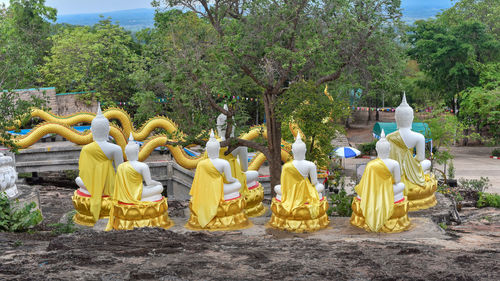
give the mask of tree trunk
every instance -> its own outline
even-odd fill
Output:
[[[281,169],[281,124],[275,115],[274,108],[274,104],[276,96],[271,93],[267,92],[264,95],[264,101],[266,117],[267,138],[268,142],[268,146],[270,154],[270,158],[268,158],[270,169],[270,177],[271,191],[272,197],[276,197],[275,196],[274,186],[280,184]]]

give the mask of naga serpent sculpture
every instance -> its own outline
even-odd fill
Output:
[[[152,152],[156,148],[162,146],[168,147],[176,162],[181,166],[188,169],[194,169],[196,166],[205,156],[202,154],[196,157],[188,155],[181,146],[168,144],[168,142],[173,142],[184,141],[185,134],[179,130],[177,124],[168,118],[163,116],[153,117],[143,124],[139,130],[134,129],[130,116],[123,109],[117,108],[109,108],[103,112],[103,115],[110,120],[118,120],[121,127],[111,124],[110,129],[110,134],[115,140],[117,144],[124,149],[127,143],[125,137],[132,133],[134,139],[139,141],[146,140],[139,153],[139,161],[144,161]],[[90,130],[81,133],[70,127],[79,123],[90,123],[95,116],[94,113],[86,112],[82,112],[71,115],[61,116],[39,109],[33,109],[31,112],[31,117],[38,117],[45,121],[34,128],[26,135],[22,136],[13,136],[14,143],[22,148],[26,148],[32,145],[42,138],[46,134],[57,134],[78,145],[84,145],[92,142],[92,134]],[[260,136],[267,139],[267,131],[265,125],[258,125],[250,128],[249,132],[243,133],[238,137],[247,140],[252,140]],[[281,158],[284,163],[294,158],[291,156],[291,144],[281,139],[282,150],[281,151]],[[249,164],[249,170],[258,170],[266,159],[263,153],[257,153]],[[152,131],[158,128],[164,129],[170,134],[175,135],[175,139],[165,135],[155,135],[148,138]],[[297,125],[291,123],[289,127],[294,136],[300,131]]]

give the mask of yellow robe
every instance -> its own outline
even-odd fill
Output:
[[[150,202],[141,201],[143,188],[143,178],[141,174],[135,170],[129,162],[124,162],[118,166],[118,167],[115,179],[115,187],[114,192],[112,197],[114,201],[118,201],[124,203],[140,205],[141,204],[149,204]]]
[[[386,136],[387,140],[391,143],[390,158],[395,160],[400,163],[401,170],[401,174],[402,182],[405,183],[405,187],[404,194],[408,196],[408,191],[411,185],[411,184],[419,186],[425,186],[426,182],[423,170],[420,163],[413,155],[413,149],[408,148],[404,142],[398,130]]]
[[[82,180],[85,186],[91,195],[90,202],[90,211],[95,221],[98,221],[100,212],[102,196],[105,195],[111,196],[113,192],[114,185],[115,169],[114,171],[112,160],[108,159],[96,141],[89,144],[84,146],[83,147],[80,154],[79,163],[79,176]]]
[[[226,181],[224,175],[219,172],[212,163],[210,159],[204,159],[199,162],[197,166],[193,182],[190,191],[192,207],[192,210],[195,214],[201,227],[204,227],[216,216],[218,207],[221,200],[224,200],[223,186]]]
[[[318,218],[319,212],[320,202],[318,193],[315,187],[311,183],[308,178],[303,177],[293,164],[292,160],[283,165],[281,177],[281,189],[282,193],[281,200],[283,208],[291,214],[294,209],[304,206],[307,206],[312,219]]]
[[[386,222],[392,215],[394,211],[394,193],[393,188],[394,180],[392,175],[386,165],[381,159],[377,158],[377,159],[370,161],[367,165],[359,184],[355,188],[356,193],[361,197],[361,210],[366,223],[369,227],[371,231],[377,232]]]

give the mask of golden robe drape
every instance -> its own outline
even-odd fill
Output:
[[[381,159],[377,158],[377,159],[370,161],[367,165],[359,184],[355,188],[356,193],[361,197],[361,210],[366,223],[369,227],[371,231],[377,232],[386,222],[392,215],[394,210],[394,193],[393,188],[394,180],[392,175],[386,165]]]
[[[114,186],[115,169],[114,171],[112,160],[108,159],[97,142],[93,142],[83,147],[80,154],[79,163],[79,176],[82,180],[85,186],[91,195],[90,204],[90,211],[95,221],[98,221],[100,212],[102,196],[105,195],[112,195]]]
[[[293,210],[302,206],[307,206],[312,219],[318,218],[319,212],[320,202],[318,193],[315,187],[311,183],[308,178],[303,177],[293,164],[292,160],[283,165],[281,177],[281,187],[282,195],[281,199],[282,205],[287,212],[292,213]]]
[[[425,177],[420,163],[413,155],[413,149],[408,148],[404,142],[398,130],[386,136],[387,140],[391,143],[390,158],[395,160],[400,163],[402,180],[406,185],[406,180],[416,185],[421,186],[425,186]],[[408,188],[405,188],[405,195],[409,194],[408,193]]]
[[[112,198],[115,201],[119,201],[123,203],[134,204],[138,205],[146,202],[141,201],[143,188],[143,178],[141,174],[135,170],[129,162],[124,162],[118,166],[117,172],[115,178],[115,187],[114,192]]]
[[[191,197],[192,210],[195,214],[201,227],[204,227],[216,216],[218,207],[220,202],[224,198],[223,187],[225,180],[224,175],[219,172],[212,163],[210,159],[204,159],[198,163],[190,192]]]

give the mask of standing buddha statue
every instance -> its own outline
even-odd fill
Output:
[[[111,202],[110,197],[113,193],[115,174],[115,168],[124,161],[121,147],[107,141],[108,139],[110,128],[109,120],[103,115],[99,103],[97,114],[91,123],[91,129],[93,142],[84,146],[81,151],[79,161],[79,176],[74,180],[79,187],[75,192],[72,198],[73,204],[77,212],[74,217],[74,222],[82,225],[93,226],[98,219],[108,217],[111,206]]]
[[[230,163],[232,175],[241,183],[240,193],[246,202],[245,213],[250,217],[255,217],[263,215],[265,213],[266,209],[262,203],[264,196],[264,190],[262,186],[258,181],[258,171],[248,171],[248,151],[247,147],[241,146],[234,149],[230,154],[224,155],[227,150],[227,147],[221,149],[219,155],[220,158],[226,160]],[[217,118],[217,132],[223,142],[225,138],[227,120],[227,116],[221,113]],[[234,131],[235,127],[233,124],[232,128],[231,137],[234,137]],[[224,109],[229,109],[225,103]]]
[[[324,187],[317,179],[317,170],[316,166],[313,162],[305,160],[306,149],[306,145],[301,139],[300,133],[298,133],[295,141],[292,146],[292,151],[294,160],[288,162],[283,165],[280,181],[281,185],[276,185],[274,189],[277,195],[273,198],[271,207],[272,215],[268,224],[270,227],[293,232],[310,232],[325,228],[329,225],[329,219],[326,213],[329,204],[323,195]]]
[[[352,225],[362,228],[370,232],[379,232],[394,233],[406,230],[410,227],[410,221],[407,215],[408,211],[408,201],[403,193],[405,186],[401,181],[400,170],[400,166],[398,162],[389,158],[390,151],[391,147],[390,143],[386,140],[384,131],[382,131],[380,140],[376,144],[376,149],[378,158],[369,162],[366,167],[360,182],[354,189],[358,195],[353,200],[351,207],[353,211],[350,221]]]
[[[407,197],[409,201],[409,210],[412,211],[429,208],[437,204],[434,192],[437,190],[437,181],[434,175],[430,173],[431,162],[425,158],[425,137],[421,134],[411,130],[413,119],[413,110],[407,103],[405,93],[401,104],[396,108],[395,115],[398,130],[388,135],[387,139],[391,145],[390,158],[399,162],[401,169],[401,180],[405,185],[405,189],[404,193]],[[415,148],[416,155],[412,156]]]

